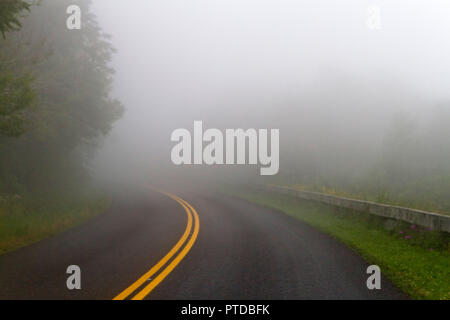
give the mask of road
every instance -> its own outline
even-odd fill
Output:
[[[88,222],[69,231],[0,257],[0,299],[283,299],[403,299],[407,297],[382,276],[382,290],[368,290],[366,286],[368,264],[354,252],[334,239],[297,220],[278,212],[251,204],[241,200],[212,193],[196,193],[192,191],[177,191],[180,198],[145,189],[142,193],[115,198],[110,210]],[[81,290],[68,290],[66,286],[66,268],[70,265],[78,265],[81,269]]]

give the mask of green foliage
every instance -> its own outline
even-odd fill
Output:
[[[0,254],[13,250],[43,239],[63,231],[80,224],[105,211],[109,205],[109,199],[98,195],[92,195],[68,194],[63,198],[54,199],[51,202],[42,198],[30,197],[23,198],[17,197],[11,197],[7,199],[0,198]],[[54,197],[59,195],[53,194]]]
[[[0,46],[0,194],[43,192],[65,189],[74,190],[89,178],[85,165],[101,138],[108,133],[115,121],[121,117],[124,107],[110,95],[113,71],[108,65],[114,50],[91,12],[89,0],[45,0],[32,7],[30,13],[22,21],[21,31],[10,33]],[[65,25],[67,16],[65,12],[67,7],[73,4],[78,5],[83,13],[82,30],[66,30]]]
[[[35,94],[31,87],[32,77],[29,73],[17,73],[9,68],[5,68],[6,62],[0,59],[0,138],[3,136],[18,136],[25,132],[26,116],[26,109],[31,107],[35,98]],[[26,12],[30,11],[30,3],[22,0],[4,0],[0,2],[0,32],[5,40],[6,38],[6,32],[13,31],[18,31],[22,26],[20,20]],[[6,54],[6,49],[2,51]],[[6,57],[11,59],[11,55]]]
[[[0,32],[5,39],[7,32],[14,30],[18,30],[22,27],[20,20],[24,12],[29,11],[30,9],[30,5],[27,1],[21,0],[2,0],[0,3]]]
[[[380,146],[367,145],[365,151],[377,155],[368,166],[362,159],[353,166],[346,164],[340,164],[332,157],[318,156],[310,167],[302,166],[294,168],[290,164],[280,168],[282,172],[279,177],[274,177],[270,183],[285,185],[291,185],[312,191],[329,193],[341,196],[402,206],[445,214],[450,214],[450,138],[450,126],[450,101],[436,106],[430,114],[430,120],[419,121],[406,113],[400,113],[394,117],[391,124],[384,134],[384,138]],[[325,164],[321,164],[322,158],[325,158]]]
[[[6,74],[0,76],[0,136],[20,136],[25,130],[25,117],[26,113],[24,111],[30,107],[35,100],[35,93],[31,87],[32,78],[28,75],[20,77],[15,77],[10,73]]]

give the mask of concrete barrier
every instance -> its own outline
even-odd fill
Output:
[[[357,211],[370,213],[371,214],[392,219],[404,221],[409,223],[439,231],[450,232],[450,216],[443,215],[419,210],[396,206],[386,205],[368,201],[358,200],[334,196],[322,193],[299,190],[294,188],[271,185],[265,185],[264,190],[293,196],[302,199],[316,201],[339,207],[346,208]]]

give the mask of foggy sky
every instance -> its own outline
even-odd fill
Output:
[[[450,7],[446,1],[379,1],[221,0],[161,1],[143,0],[93,0],[93,9],[104,31],[112,36],[112,42],[117,51],[111,64],[115,71],[114,95],[125,105],[126,113],[106,142],[98,157],[103,165],[116,172],[125,164],[150,170],[170,167],[170,132],[181,127],[192,129],[193,120],[203,120],[207,127],[232,128],[268,127],[280,128],[280,136],[286,152],[296,153],[292,145],[296,143],[312,156],[316,148],[338,149],[346,153],[344,161],[351,161],[351,153],[361,153],[360,145],[380,143],[391,120],[399,112],[408,112],[423,120],[435,104],[449,99],[450,69]],[[381,9],[381,30],[372,30],[366,27],[367,7],[376,5]]]

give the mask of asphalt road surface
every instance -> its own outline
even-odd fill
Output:
[[[368,290],[366,285],[368,264],[354,252],[334,239],[297,220],[278,212],[251,204],[241,200],[211,193],[177,192],[178,197],[145,189],[140,195],[116,197],[109,211],[74,229],[0,257],[0,299],[234,299],[403,299],[407,297],[382,276],[382,290]],[[69,276],[66,272],[68,265],[78,265],[81,269],[81,290],[67,290],[66,281]]]

